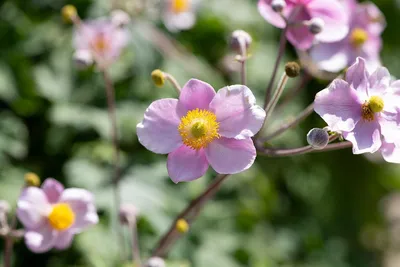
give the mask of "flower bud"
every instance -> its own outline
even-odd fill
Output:
[[[111,20],[114,25],[118,27],[122,27],[130,23],[131,20],[129,15],[124,11],[122,10],[113,10],[111,13]]]
[[[125,225],[129,225],[129,223],[135,220],[138,214],[139,213],[137,208],[132,204],[128,203],[121,205],[119,211],[119,219],[121,224]]]
[[[326,147],[329,142],[329,135],[326,130],[318,128],[314,128],[310,130],[307,135],[307,141],[310,146],[315,149],[322,149]]]
[[[288,62],[285,66],[285,72],[288,77],[293,78],[294,78],[300,75],[300,72],[301,68],[299,64],[295,62]]]
[[[309,29],[310,32],[315,35],[318,34],[323,31],[325,24],[325,22],[320,18],[314,18],[310,20],[308,25]]]
[[[24,175],[24,178],[26,186],[32,186],[36,187],[40,186],[41,182],[39,176],[37,174],[30,172],[29,172]]]
[[[75,7],[76,6],[70,5],[66,5],[62,8],[61,12],[62,16],[64,20],[64,21],[69,23],[74,21],[74,20],[77,16],[77,11]]]
[[[181,218],[182,219],[178,219],[176,223],[176,227],[177,231],[181,233],[185,233],[188,232],[189,228],[189,225],[187,221],[186,220]]]
[[[286,6],[286,2],[283,0],[273,0],[271,4],[271,6],[274,11],[278,13],[282,12],[283,10]]]
[[[144,266],[147,267],[164,267],[166,266],[164,260],[162,258],[158,257],[151,257],[145,264]]]
[[[94,62],[92,54],[89,50],[76,50],[73,56],[73,60],[75,65],[78,69],[85,69],[92,65]]]
[[[10,212],[11,208],[8,202],[4,200],[0,200],[0,215],[1,213],[5,214],[3,213],[8,214],[6,213]]]
[[[246,32],[242,30],[236,30],[232,33],[231,37],[230,46],[231,44],[231,49],[240,54],[242,53],[241,49],[241,45],[242,45],[247,49],[248,49],[252,42],[252,37]]]
[[[165,82],[165,76],[163,72],[161,70],[157,69],[151,73],[151,76],[154,83],[157,87],[161,87],[164,86]]]

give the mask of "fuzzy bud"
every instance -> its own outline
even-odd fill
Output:
[[[288,77],[293,78],[294,78],[300,75],[300,72],[301,68],[299,64],[295,62],[288,62],[285,66],[285,72]]]
[[[75,6],[71,5],[66,5],[62,8],[61,13],[63,18],[65,22],[70,23],[74,21],[74,20],[77,16],[77,10]]]
[[[318,128],[314,128],[310,130],[307,135],[307,143],[315,149],[322,149],[326,147],[329,142],[329,135],[326,130]]]
[[[165,82],[165,76],[163,72],[161,70],[157,69],[151,73],[151,76],[154,83],[157,87],[161,87],[164,86]]]
[[[310,20],[308,25],[309,29],[310,32],[315,35],[321,33],[323,31],[325,24],[325,22],[320,18],[314,18]]]
[[[4,214],[8,214],[6,213],[10,212],[11,208],[8,202],[4,200],[0,200],[0,214],[2,213]]]
[[[119,211],[119,219],[121,224],[125,225],[129,225],[132,221],[136,220],[136,218],[138,214],[138,210],[133,204],[127,203],[121,205]]]
[[[185,233],[188,232],[189,228],[189,225],[187,221],[186,220],[181,218],[182,219],[178,219],[176,223],[176,227],[177,231],[181,233]]]
[[[26,186],[32,186],[36,187],[40,186],[41,182],[41,181],[38,175],[34,173],[30,172],[29,172],[24,175],[24,178]]]
[[[111,20],[114,25],[118,27],[122,27],[130,23],[131,20],[129,15],[124,11],[122,10],[113,10],[111,13]]]
[[[232,34],[230,43],[231,49],[240,54],[242,53],[241,48],[242,44],[246,49],[248,49],[252,42],[252,37],[246,32],[242,30],[235,30]]]
[[[166,265],[163,259],[159,257],[151,257],[145,264],[144,266],[147,267],[165,267]]]
[[[271,4],[272,9],[276,12],[279,13],[281,13],[286,6],[286,2],[283,0],[273,0]]]
[[[73,59],[75,66],[79,69],[85,69],[92,65],[94,62],[93,57],[91,52],[87,50],[77,50],[73,55]]]

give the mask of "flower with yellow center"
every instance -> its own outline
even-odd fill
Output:
[[[52,210],[48,216],[48,220],[50,224],[54,229],[59,231],[63,231],[71,227],[75,221],[75,214],[69,205],[65,203],[60,203],[53,206]]]
[[[198,108],[190,111],[185,116],[181,118],[181,121],[178,127],[179,132],[185,145],[192,148],[196,150],[207,147],[213,140],[220,137],[218,132],[219,128],[219,124],[216,119],[216,115],[208,110],[203,110]]]
[[[363,104],[362,105],[362,118],[367,121],[373,121],[375,113],[378,113],[382,111],[384,107],[384,102],[382,98],[378,96],[372,96],[370,99]]]
[[[354,48],[359,48],[367,41],[369,37],[367,32],[363,29],[359,28],[354,28],[356,29],[353,29],[350,35],[350,42]]]
[[[172,3],[171,8],[174,13],[181,13],[185,12],[189,9],[190,5],[189,0],[172,0]]]

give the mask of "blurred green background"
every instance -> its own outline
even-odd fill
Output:
[[[251,266],[260,267],[400,267],[399,232],[396,222],[387,223],[387,218],[400,213],[400,205],[392,195],[400,188],[400,166],[383,163],[379,156],[355,156],[348,150],[322,154],[312,154],[290,158],[259,158],[250,170],[229,178],[186,236],[181,239],[169,254],[169,267]],[[43,177],[54,177],[70,187],[82,187],[94,192],[101,223],[75,238],[72,248],[36,255],[28,251],[23,242],[16,243],[14,256],[15,266],[83,266],[106,267],[118,266],[118,252],[128,251],[129,233],[126,228],[126,249],[119,248],[113,231],[111,179],[112,173],[112,147],[103,80],[95,69],[77,71],[72,62],[72,26],[63,23],[58,11],[66,4],[74,4],[83,19],[105,16],[111,11],[111,0],[1,0],[0,8],[0,199],[8,200],[14,206],[26,172],[31,171]],[[204,0],[198,14],[198,21],[194,29],[174,34],[167,32],[154,11],[143,14],[131,13],[133,17],[131,42],[119,61],[112,66],[111,73],[116,89],[119,131],[122,153],[122,198],[124,203],[132,203],[140,209],[139,229],[142,257],[146,259],[160,236],[169,226],[176,214],[205,188],[215,175],[210,171],[205,177],[190,183],[172,184],[166,173],[166,157],[150,153],[137,142],[135,126],[142,118],[145,109],[154,99],[176,96],[172,87],[156,88],[150,80],[151,70],[158,68],[174,75],[182,85],[192,77],[207,81],[217,89],[230,84],[240,83],[237,67],[228,46],[230,33],[237,28],[248,31],[254,40],[248,65],[248,85],[258,96],[258,104],[262,103],[263,92],[268,82],[277,51],[279,31],[264,21],[258,13],[255,0]],[[383,62],[394,76],[400,77],[400,50],[398,32],[400,10],[392,0],[374,1],[386,15],[388,26],[384,34]],[[313,80],[288,106],[278,111],[268,129],[272,129],[300,111],[312,101],[316,92],[324,88],[328,82]],[[305,135],[311,127],[324,127],[323,121],[315,113],[304,123],[273,141],[274,145],[282,147],[297,147],[305,144]],[[115,0],[112,5],[132,11],[136,0]],[[297,58],[291,47],[286,54],[286,61]],[[294,80],[288,87],[288,95],[291,89],[298,81]]]

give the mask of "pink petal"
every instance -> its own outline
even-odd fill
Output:
[[[383,143],[380,150],[384,159],[388,162],[393,163],[400,163],[400,145],[395,145],[397,144],[384,142]]]
[[[207,159],[214,170],[219,173],[224,174],[233,174],[241,172],[251,167],[255,160],[256,156],[256,150],[253,142],[251,138],[240,140],[222,137],[216,140],[209,145],[205,150]]]
[[[358,57],[353,65],[349,67],[346,73],[346,81],[352,86],[361,94],[365,96],[369,95],[368,94],[367,91],[369,74],[366,69],[366,64],[364,59],[359,57]]]
[[[384,95],[388,88],[389,88],[391,80],[391,76],[388,70],[384,67],[379,67],[371,74],[369,78],[369,82],[368,95],[371,96],[377,95],[380,96]]]
[[[209,105],[215,95],[215,91],[211,85],[202,81],[195,79],[190,79],[184,86],[180,94],[178,106],[179,112],[182,112],[181,116],[183,116],[188,112],[186,111],[192,110],[197,108],[201,109],[208,110]]]
[[[33,187],[29,187],[24,189],[21,195],[18,200],[17,207],[17,214],[18,218],[25,227],[30,229],[39,227],[45,223],[47,219],[47,215],[51,210],[51,204],[49,203],[45,194],[40,188]]]
[[[400,132],[400,109],[398,106],[398,101],[397,104],[397,112],[387,112],[385,111],[380,114],[379,122],[381,127],[381,132],[387,142],[393,143],[399,140]],[[385,101],[385,109],[386,107],[387,101]]]
[[[60,202],[69,204],[75,215],[75,223],[71,226],[70,230],[74,233],[78,233],[88,226],[93,225],[98,223],[98,216],[96,212],[96,209],[94,205],[94,199],[92,194],[88,191],[83,189],[75,188],[70,188],[65,190],[62,194],[60,198]]]
[[[335,79],[328,88],[321,91],[316,95],[314,105],[315,110],[325,121],[333,131],[350,131],[354,128],[356,123],[361,119],[361,107],[362,103],[359,99],[355,90],[346,82],[339,79]]]
[[[64,189],[64,187],[61,183],[56,180],[52,178],[47,178],[42,185],[42,189],[46,195],[49,202],[53,204],[57,202],[58,202],[60,196]]]
[[[153,102],[145,112],[143,121],[137,125],[137,133],[139,140],[139,142],[149,150],[155,153],[163,154],[167,154],[181,146],[182,142],[182,139],[178,131],[178,126],[180,122],[180,118],[177,114],[177,108],[178,100],[174,99],[162,99]]]
[[[254,136],[261,128],[266,115],[264,109],[256,105],[256,100],[252,92],[248,87],[241,85],[234,85],[220,89],[210,104],[210,110],[216,114],[217,120],[219,123],[219,135],[230,138],[243,139]]]
[[[30,250],[35,253],[43,253],[48,251],[53,248],[57,240],[58,235],[57,231],[53,230],[50,225],[47,223],[46,224],[39,228],[34,230],[29,230],[25,233],[25,237],[24,235],[26,245],[29,249]]]
[[[74,233],[71,233],[73,232],[66,230],[68,231],[59,232],[58,236],[54,245],[55,248],[59,250],[64,250],[71,246],[74,237]]]
[[[329,72],[338,72],[348,66],[349,60],[349,54],[347,50],[348,45],[344,42],[336,42],[334,43],[320,43],[316,45],[311,49],[310,54],[313,61],[317,63],[318,67],[322,69]]]
[[[298,49],[301,50],[305,50],[309,49],[312,45],[315,38],[315,36],[310,32],[308,27],[304,25],[298,25],[291,27],[289,27],[286,36],[289,42]],[[291,17],[291,21],[299,22],[300,21],[306,21],[311,19],[311,18],[308,12],[303,8],[296,12],[297,7],[293,12],[295,12],[295,16],[289,16]]]
[[[284,28],[286,25],[286,23],[280,15],[272,9],[271,4],[273,0],[259,0],[258,5],[258,9],[263,18],[271,24],[276,27],[280,28]],[[288,2],[284,12],[286,18],[288,15],[292,10],[293,4],[289,3]]]
[[[313,0],[307,5],[308,11],[313,18],[318,18],[322,19],[325,23],[324,28],[322,32],[316,35],[316,39],[322,42],[336,42],[341,40],[345,38],[349,31],[348,20],[348,14],[344,11],[346,11],[342,4],[338,1],[329,1],[329,3],[325,0]]]
[[[373,153],[380,149],[382,143],[381,140],[380,127],[378,121],[373,121],[371,122],[360,120],[356,125],[352,132],[343,132],[343,136],[346,140],[350,141],[353,145],[353,153],[356,154],[369,153]]]
[[[187,11],[189,12],[177,13],[179,14],[172,12],[166,12],[163,17],[163,19],[165,26],[169,31],[173,32],[177,32],[182,30],[186,30],[192,28],[196,22],[196,14],[192,11]]]
[[[199,178],[203,176],[206,172],[209,166],[203,149],[199,150],[195,150],[184,145],[179,148],[168,155],[167,167],[170,178],[175,183],[186,181],[191,181]]]

